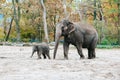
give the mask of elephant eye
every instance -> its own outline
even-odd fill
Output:
[[[65,32],[68,28],[67,25],[66,27],[64,27]]]
[[[65,31],[69,28],[66,26],[62,26],[61,30],[64,31]]]

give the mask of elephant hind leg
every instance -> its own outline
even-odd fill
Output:
[[[49,53],[49,52],[45,55],[47,55],[48,59],[51,59]]]
[[[33,49],[32,55],[29,57],[33,58],[32,57],[36,51],[34,50]]]
[[[88,49],[88,59],[92,59],[96,57],[95,53],[95,49]]]
[[[93,39],[88,49],[88,59],[91,59],[96,57],[95,49],[97,44],[97,37],[93,38]]]

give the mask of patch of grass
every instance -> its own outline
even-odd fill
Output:
[[[105,49],[103,48],[107,49],[118,48],[120,48],[120,45],[97,45],[97,48],[102,48]]]

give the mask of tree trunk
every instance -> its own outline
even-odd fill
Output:
[[[17,42],[20,42],[20,38],[21,40],[20,35],[20,29],[19,25],[20,17],[20,8],[21,7],[17,6],[17,10],[16,11],[15,1],[16,1],[17,5],[19,1],[17,0],[14,1],[14,0],[12,0],[12,2],[14,10],[14,18],[16,25],[17,37]],[[17,13],[18,10],[18,15]]]
[[[7,29],[6,20],[6,16],[4,16],[3,25],[4,23],[3,27],[4,25],[4,34],[6,38],[7,33]]]
[[[94,20],[96,20],[96,14],[97,16],[96,9],[96,0],[94,0]]]
[[[66,4],[66,0],[63,0],[63,5],[65,18],[66,20],[68,13],[67,15]]]
[[[56,29],[55,29],[56,28],[56,15],[54,16],[54,41],[55,41],[55,31]],[[55,9],[56,10],[56,9]],[[55,12],[56,12],[56,11]]]
[[[101,22],[104,18],[103,17],[103,12],[101,4],[101,2],[102,1],[98,0],[99,4],[98,3],[99,14],[100,18],[99,19]]]
[[[79,18],[80,16],[80,21],[83,21],[81,12],[82,11],[78,10]]]
[[[40,0],[41,6],[42,4],[43,12],[43,18],[44,26],[45,38],[45,42],[46,40],[48,44],[49,43],[48,32],[46,19],[46,10],[45,6],[43,2],[43,0]]]
[[[9,30],[6,36],[5,41],[8,41],[11,30],[14,17],[12,17],[10,24]]]
[[[117,5],[118,7],[118,43],[120,46],[120,3],[119,1]]]
[[[101,40],[105,38],[104,32],[105,22],[104,15],[101,5],[101,0],[98,0],[99,4],[98,5],[100,17],[100,23],[102,20],[101,26],[102,24],[101,29],[101,34],[100,37],[101,35]]]

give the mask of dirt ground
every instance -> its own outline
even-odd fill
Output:
[[[120,80],[120,49],[96,49],[96,52],[97,58],[93,59],[87,59],[87,50],[83,48],[83,52],[86,58],[84,59],[80,59],[76,50],[73,46],[70,46],[69,55],[69,60],[64,60],[63,51],[62,46],[59,46],[59,47],[56,58],[55,60],[51,59],[52,60],[44,59],[37,59],[37,55],[35,53],[32,59],[30,56],[32,51],[32,47],[28,47],[10,46],[0,46],[0,80]],[[52,58],[53,56],[53,50],[50,50],[50,54]]]

